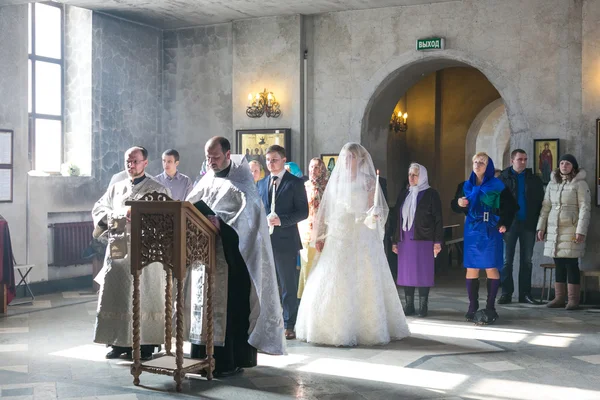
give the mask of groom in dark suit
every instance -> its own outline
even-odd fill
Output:
[[[274,230],[271,236],[271,241],[282,300],[286,339],[296,339],[294,330],[298,308],[298,300],[297,296],[299,276],[297,265],[298,253],[302,246],[297,224],[308,217],[308,204],[306,192],[303,180],[287,172],[284,167],[286,160],[285,149],[277,144],[268,148],[266,154],[266,164],[270,174],[258,182],[257,187],[268,215],[271,211],[272,194],[275,190],[275,216],[268,216],[269,227],[274,226]]]

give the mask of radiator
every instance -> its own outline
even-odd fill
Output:
[[[48,265],[53,266],[65,266],[90,263],[90,261],[83,258],[84,251],[89,245],[92,238],[92,233],[94,228],[92,220],[87,222],[55,223],[48,226],[52,230],[53,250],[53,262]]]

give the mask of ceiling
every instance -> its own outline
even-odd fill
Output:
[[[303,14],[307,15],[338,11],[378,8],[393,6],[406,6],[457,1],[461,0],[54,0],[54,1],[102,12],[163,29],[174,29],[202,25],[221,23],[241,19],[269,16]],[[29,0],[0,0],[0,5],[27,4]]]

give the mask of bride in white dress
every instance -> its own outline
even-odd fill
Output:
[[[348,143],[342,148],[324,193],[314,224],[312,243],[322,253],[308,278],[301,301],[295,328],[298,339],[313,343],[341,346],[388,344],[391,340],[398,340],[410,335],[410,333],[384,251],[383,243],[384,227],[389,210],[380,188],[376,194],[376,175],[370,154],[358,143]]]

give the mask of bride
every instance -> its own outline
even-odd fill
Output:
[[[383,248],[384,227],[389,211],[381,190],[376,193],[376,176],[370,154],[358,143],[348,143],[342,149],[325,190],[314,224],[312,243],[321,254],[306,283],[297,318],[296,331],[298,339],[314,343],[341,346],[370,345],[383,344],[406,337],[410,333]]]

